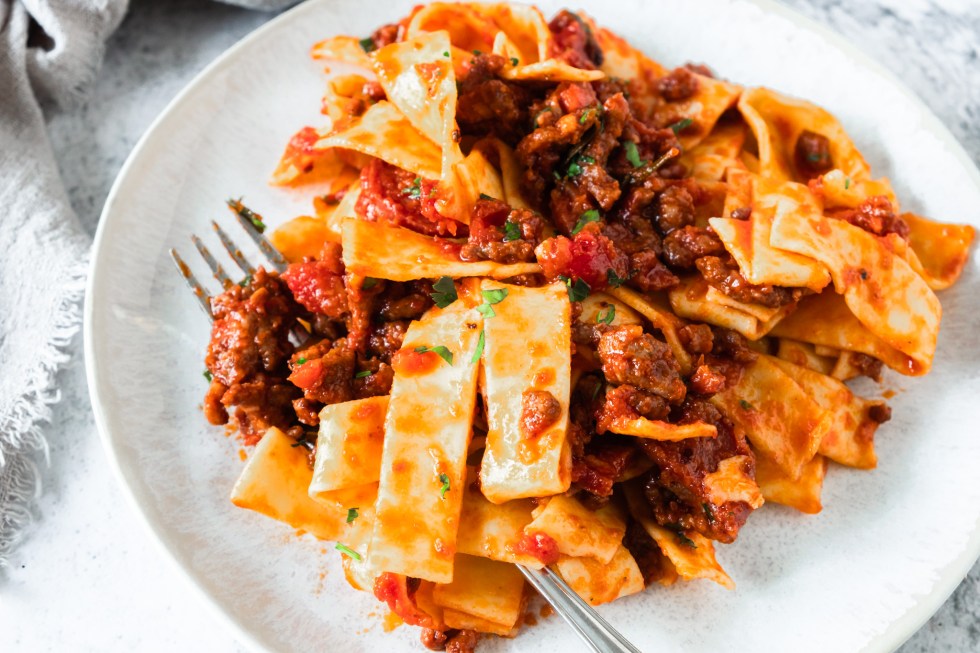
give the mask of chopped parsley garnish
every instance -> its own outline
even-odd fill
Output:
[[[516,67],[517,65],[518,67],[519,62],[518,58],[515,57],[511,57],[510,60],[511,65]]]
[[[239,286],[243,287],[248,287],[252,282],[252,274],[248,274],[239,282]]]
[[[302,365],[306,363],[307,361],[308,360],[304,357],[300,357],[297,361],[297,365]]]
[[[210,371],[206,369],[203,373],[203,377],[210,383],[213,379],[213,375]]]
[[[476,364],[481,358],[485,348],[485,330],[481,330],[478,340],[477,346],[473,356],[470,363]]]
[[[364,290],[368,290],[376,286],[378,282],[378,280],[374,278],[367,277],[363,282],[361,288]]]
[[[451,54],[447,51],[444,51],[443,54],[444,57],[449,57],[450,55]]]
[[[376,45],[371,37],[367,37],[360,40],[359,43],[363,50],[368,53],[372,52],[376,49]]]
[[[559,279],[563,281],[567,287],[570,301],[575,302],[579,302],[585,299],[591,292],[591,288],[588,283],[581,279],[578,279],[573,282],[570,277],[563,275],[559,275]]]
[[[600,217],[598,210],[590,209],[582,214],[575,226],[571,231],[571,235],[576,235],[584,228],[586,224],[599,221]]]
[[[402,194],[407,196],[412,199],[419,199],[421,195],[421,190],[420,186],[421,182],[421,177],[416,177],[413,182],[411,186],[402,190]]]
[[[504,235],[503,242],[508,242],[520,239],[522,235],[520,228],[516,223],[507,221],[503,224]]]
[[[614,269],[608,268],[606,274],[607,282],[610,287],[617,288],[621,286],[625,283],[627,279],[618,276]]]
[[[546,107],[536,113],[533,119],[534,125],[538,125],[540,117],[545,113],[553,113],[553,109],[550,107]]]
[[[632,141],[624,141],[623,146],[627,160],[634,168],[640,168],[645,162],[640,159],[636,143]]]
[[[491,304],[496,304],[501,302],[508,296],[508,289],[492,289],[490,290],[485,290],[481,293],[486,303]]]
[[[753,407],[751,403],[743,399],[740,399],[739,402],[740,407],[744,410],[749,410],[753,409]]]
[[[491,196],[484,193],[480,193],[479,198],[483,200],[492,200],[495,199]]]
[[[442,484],[440,491],[440,497],[444,499],[445,495],[450,489],[450,480],[448,476],[444,473],[439,475],[439,480]]]
[[[348,509],[347,514],[346,523],[350,524],[359,516],[358,512],[359,508],[355,507]]]
[[[692,549],[697,549],[696,543],[686,535],[679,525],[670,525],[666,527],[673,532],[678,543],[679,543]]]
[[[679,133],[684,130],[692,124],[693,124],[693,120],[689,118],[685,118],[670,125],[669,128],[673,131],[675,135]]]
[[[702,507],[708,522],[712,524],[714,523],[716,519],[713,511],[709,503],[702,503]]]
[[[263,233],[266,227],[261,215],[257,214],[242,203],[242,197],[236,200],[232,199],[227,200],[227,205],[234,211],[243,218],[249,221],[259,233]]]
[[[433,284],[433,291],[430,295],[438,308],[445,308],[457,300],[458,296],[456,288],[452,278],[448,276],[443,276]]]
[[[844,184],[845,190],[849,189],[850,185],[851,185],[851,181],[850,177],[847,177],[845,180],[845,186]]]
[[[567,177],[573,177],[582,173],[582,164],[591,164],[595,163],[595,159],[593,157],[586,155],[579,155],[572,160],[567,169],[566,174]]]
[[[481,292],[485,302],[477,307],[477,310],[487,319],[495,317],[496,314],[492,306],[501,302],[508,294],[508,289],[490,289]]]
[[[596,106],[591,106],[585,110],[582,114],[579,119],[579,124],[584,124],[591,118],[592,114],[596,112]]]
[[[594,401],[597,397],[604,384],[598,380],[593,389],[591,396],[591,401]]]
[[[448,363],[449,365],[453,365],[453,353],[445,346],[440,345],[434,347],[420,346],[413,349],[417,353],[425,353],[430,352],[435,353]]]
[[[361,378],[365,378],[372,375],[374,373],[373,372],[369,370],[365,370],[356,373],[354,378],[358,379]]]
[[[479,56],[483,53],[479,50],[473,50],[472,52],[475,56]]]
[[[360,554],[343,544],[338,542],[334,548],[339,551],[343,554],[357,561],[362,561],[362,557]]]
[[[604,313],[600,311],[597,315],[596,321],[599,324],[611,325],[615,317],[616,310],[615,305],[609,303],[608,307]]]

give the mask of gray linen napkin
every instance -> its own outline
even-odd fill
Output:
[[[78,331],[90,240],[80,227],[66,195],[45,127],[42,105],[70,106],[78,102],[95,79],[106,40],[122,19],[129,0],[0,0],[0,570],[32,519],[31,504],[40,491],[39,462],[47,460],[47,447],[42,428],[59,396],[54,376],[67,359],[65,348]],[[232,4],[261,9],[282,9],[296,0],[226,0]]]

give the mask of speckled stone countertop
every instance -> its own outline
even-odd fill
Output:
[[[40,503],[41,519],[16,557],[8,578],[0,582],[0,640],[4,651],[186,651],[237,652],[245,649],[218,625],[142,529],[109,470],[90,412],[80,341],[73,346],[74,359],[59,377],[62,399],[49,430],[52,466],[46,471],[46,491]],[[134,0],[128,17],[109,44],[102,76],[88,102],[82,108],[50,116],[52,141],[72,202],[87,230],[93,233],[110,185],[132,147],[157,114],[196,73],[228,47],[272,16],[199,0]],[[980,3],[973,0],[784,0],[787,4],[830,26],[903,78],[950,128],[976,162],[980,162]],[[945,605],[900,651],[904,653],[980,652],[980,568],[978,564]]]

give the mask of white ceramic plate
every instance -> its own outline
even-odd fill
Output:
[[[174,271],[166,249],[177,244],[190,256],[189,233],[207,233],[209,219],[226,214],[224,199],[242,195],[273,224],[310,210],[307,198],[265,185],[287,138],[300,126],[317,123],[323,72],[306,56],[312,42],[333,34],[363,34],[406,13],[415,0],[374,3],[357,0],[309,1],[264,27],[225,54],[188,86],[141,139],[113,187],[99,226],[85,314],[85,348],[93,407],[110,459],[155,538],[239,637],[260,651],[419,651],[415,627],[383,634],[379,602],[346,586],[332,545],[299,538],[272,520],[234,508],[226,498],[241,466],[236,442],[206,424],[199,407],[206,385],[201,375],[209,325]],[[973,258],[958,286],[942,295],[945,314],[934,371],[923,380],[887,376],[884,386],[895,390],[894,419],[879,431],[879,469],[869,473],[833,467],[826,480],[824,513],[811,518],[771,505],[752,516],[735,546],[722,547],[718,557],[739,585],[732,593],[705,581],[655,588],[600,610],[644,651],[892,651],[933,613],[966,573],[980,551],[980,427],[980,348],[975,330],[980,301],[980,260]],[[746,84],[764,84],[820,103],[838,116],[879,175],[891,177],[905,208],[941,219],[979,224],[980,176],[942,125],[890,75],[829,32],[772,3],[737,0],[575,1],[592,15],[666,65],[705,61],[724,77]],[[582,650],[560,620],[552,617],[512,640],[491,641],[480,651]],[[544,1],[541,6],[549,16],[564,3]]]

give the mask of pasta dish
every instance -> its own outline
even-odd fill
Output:
[[[827,467],[875,468],[874,433],[892,414],[882,398],[857,396],[847,382],[860,376],[880,381],[885,369],[913,377],[930,372],[942,312],[936,293],[954,284],[965,264],[974,234],[972,227],[940,223],[903,210],[887,178],[876,177],[837,119],[810,102],[720,79],[701,63],[666,68],[583,14],[564,10],[548,20],[532,5],[432,3],[370,34],[329,38],[312,46],[312,59],[326,70],[321,124],[299,128],[274,169],[272,183],[310,197],[310,213],[281,224],[267,236],[290,264],[282,274],[261,268],[213,299],[204,412],[211,424],[226,425],[251,449],[231,496],[233,503],[335,544],[350,586],[374,595],[436,651],[471,652],[481,636],[515,636],[524,621],[529,590],[515,564],[552,568],[592,606],[660,586],[702,578],[735,587],[715,556],[715,546],[733,543],[752,512],[768,501],[817,514]],[[263,217],[238,199],[230,208],[265,231]]]

